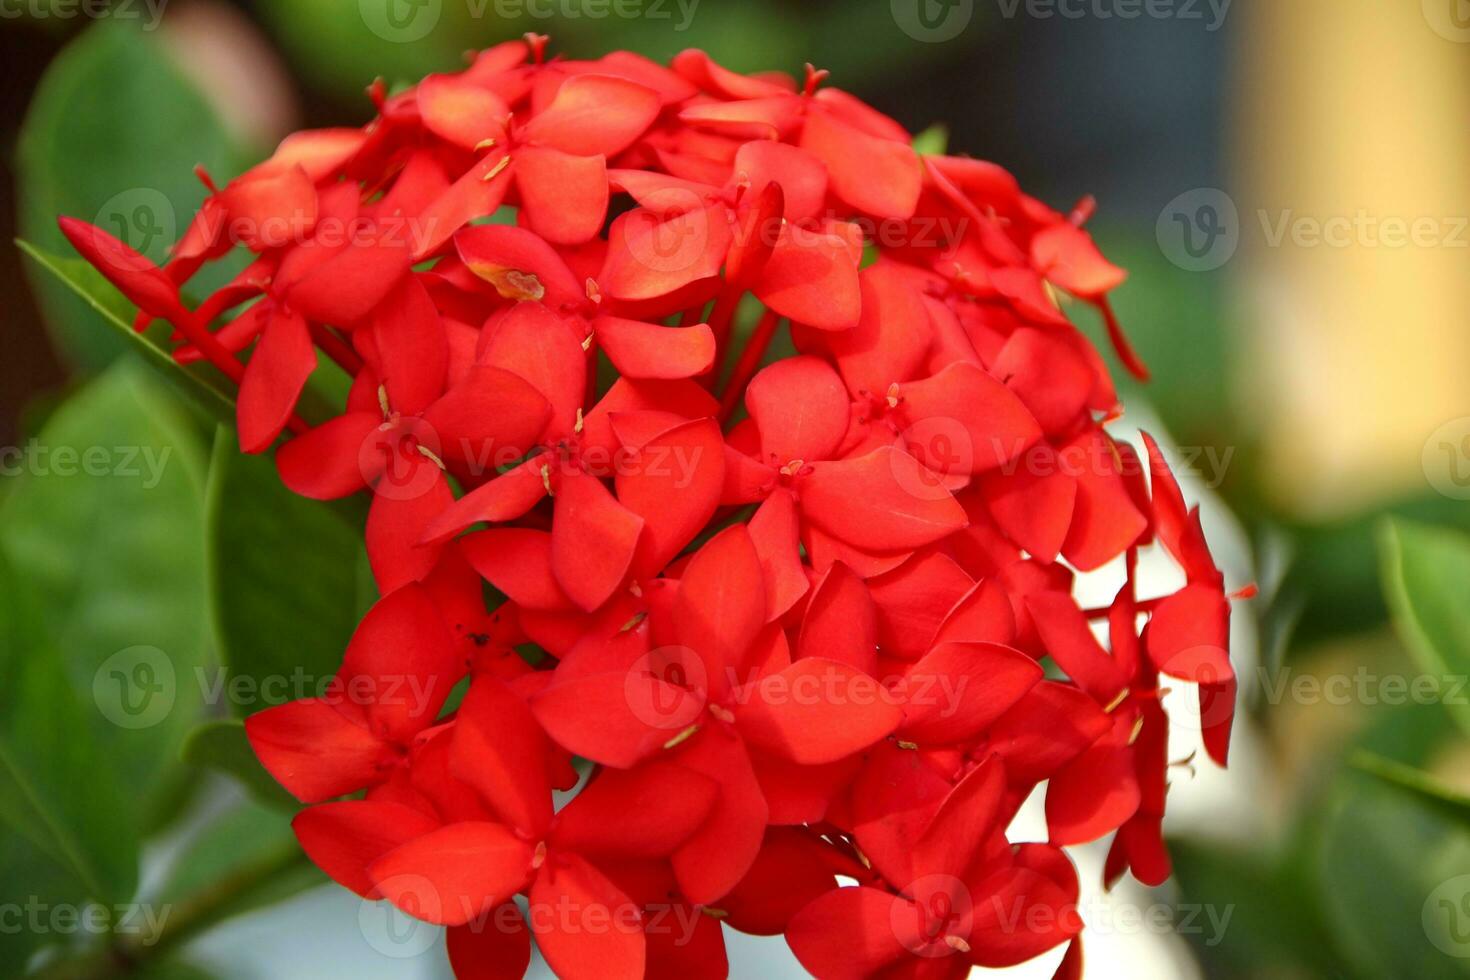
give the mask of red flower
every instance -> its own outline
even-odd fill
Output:
[[[558,976],[725,976],[724,928],[785,937],[796,958],[818,977],[951,976],[1019,963],[1067,943],[1059,978],[1081,973],[1077,877],[1062,848],[1113,835],[1104,876],[1163,882],[1171,866],[1161,833],[1171,767],[1160,677],[1198,685],[1206,754],[1224,764],[1237,689],[1227,650],[1231,595],[1157,443],[1145,436],[1147,460],[1106,431],[1120,407],[1104,358],[1068,320],[1058,289],[1101,309],[1122,364],[1144,375],[1108,304],[1124,277],[1084,231],[1092,200],[1063,215],[1031,197],[999,166],[962,157],[918,157],[905,130],[808,69],[804,86],[782,75],[741,76],[690,50],[666,68],[625,52],[590,61],[547,59],[543,37],[482,51],[467,68],[391,95],[373,86],[378,117],[365,128],[296,134],[263,163],[211,194],[162,269],[99,229],[62,218],[65,235],[139,309],[138,326],[165,319],[182,366],[208,361],[238,385],[241,448],[275,453],[284,483],[319,500],[373,491],[363,536],[380,592],[325,692],[253,714],[245,730],[264,767],[307,806],[292,824],[308,857],[346,888],[448,928],[447,955],[460,977],[510,977],[526,972],[533,938]],[[1139,598],[1138,554],[1158,542],[1186,578],[1173,594]],[[180,289],[203,267],[242,250],[247,267],[192,309]],[[1048,843],[1011,842],[1005,833],[1019,807],[1044,782]],[[1077,576],[1117,566],[1124,582],[1105,610],[1078,605]],[[346,399],[304,398],[322,355],[352,381]]]

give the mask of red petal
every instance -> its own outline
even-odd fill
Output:
[[[577,156],[542,147],[527,147],[516,151],[516,183],[527,222],[531,229],[548,241],[558,244],[579,244],[599,235],[606,217],[609,191],[605,158],[601,156]]]
[[[428,523],[424,533],[424,541],[441,541],[478,522],[504,522],[523,517],[547,495],[542,472],[543,461],[534,457],[467,494]]]
[[[844,563],[835,562],[814,588],[803,619],[798,644],[798,655],[803,658],[815,657],[842,662],[870,675],[877,673],[877,612],[867,586]]]
[[[710,777],[720,784],[720,796],[702,828],[673,855],[673,867],[685,900],[695,904],[714,904],[744,877],[758,854],[769,813],[742,741],[728,732],[704,731],[678,748],[676,762]]]
[[[738,671],[750,646],[766,622],[765,586],[759,560],[747,529],[738,524],[716,535],[695,554],[682,575],[673,609],[673,622],[680,643],[698,653],[707,671],[710,696],[717,697],[731,684],[731,673]]]
[[[377,898],[367,868],[380,857],[399,846],[436,829],[438,821],[415,808],[397,803],[354,800],[317,805],[303,810],[290,823],[303,850],[314,864],[335,881],[364,898]]]
[[[177,284],[149,259],[103,230],[73,218],[63,217],[58,220],[61,230],[79,253],[122,292],[126,298],[146,314],[181,321],[188,316],[180,302]]]
[[[802,484],[802,506],[804,515],[830,534],[860,548],[876,552],[895,552],[919,547],[941,539],[968,523],[962,508],[942,485],[935,486],[927,472],[908,454],[885,446],[859,459],[816,463]]]
[[[1073,522],[1063,548],[1063,555],[1079,571],[1091,571],[1120,555],[1144,533],[1148,522],[1134,504],[1121,475],[1119,460],[1111,440],[1097,428],[1083,434],[1060,450],[1064,464],[1077,477],[1078,487]]]
[[[237,410],[240,446],[244,453],[259,453],[268,449],[290,419],[300,395],[317,363],[316,352],[305,322],[298,314],[281,311],[271,316],[247,364],[241,385]]]
[[[446,510],[453,502],[453,496],[442,473],[434,463],[422,458],[400,484],[390,485],[387,479],[379,482],[369,511],[365,534],[368,557],[380,592],[387,593],[408,583],[421,581],[432,572],[439,559],[441,546],[423,544],[425,530],[429,521]]]
[[[1104,259],[1087,232],[1065,221],[1059,221],[1038,232],[1032,239],[1030,251],[1033,264],[1049,281],[1075,295],[1086,298],[1097,298],[1117,287],[1126,279],[1128,273]]]
[[[779,935],[785,932],[791,919],[807,905],[821,895],[836,888],[836,881],[824,854],[826,845],[803,828],[774,827],[768,830],[757,859],[745,877],[720,903],[727,915],[727,924],[749,935]]]
[[[820,157],[829,169],[832,193],[854,208],[880,218],[906,219],[914,214],[923,183],[923,170],[917,155],[909,144],[872,136],[822,111],[809,111],[800,142],[801,147]]]
[[[419,215],[417,225],[422,231],[414,242],[413,257],[415,263],[438,252],[451,237],[458,239],[462,229],[475,218],[493,214],[500,206],[511,185],[514,164],[504,165],[507,154],[497,150],[486,155],[459,178]],[[481,225],[472,230],[492,227]]]
[[[435,135],[468,150],[474,150],[483,141],[504,136],[504,123],[511,110],[501,98],[486,88],[470,83],[460,76],[437,74],[427,76],[416,87],[415,91],[419,113],[425,128]]]
[[[1093,700],[1076,688],[1050,681],[1043,681],[1035,686],[1018,704],[998,720],[991,730],[991,746],[1004,757],[1007,770],[1018,784],[1032,784],[1049,777],[1111,729],[1112,721]]]
[[[929,551],[915,556],[893,571],[871,580],[869,584],[878,612],[879,641],[887,655],[916,660],[928,651],[933,638],[950,612],[973,588],[973,580],[951,559],[939,551]]]
[[[543,395],[552,408],[548,442],[571,436],[586,393],[586,356],[579,341],[563,320],[540,303],[521,302],[488,323],[481,338],[478,361],[512,373],[527,382]]]
[[[633,301],[654,299],[668,295],[692,283],[716,276],[724,262],[732,237],[728,215],[723,206],[714,205],[665,218],[644,208],[629,212],[613,222],[606,265],[597,279],[600,285],[614,298]]]
[[[374,862],[369,873],[379,893],[403,911],[425,922],[456,927],[481,918],[526,886],[534,848],[500,823],[466,821],[448,825],[399,847]]]
[[[789,490],[781,488],[771,493],[750,519],[748,526],[761,566],[767,590],[766,603],[768,620],[774,621],[787,613],[807,592],[810,586],[800,555],[799,520],[794,499]]]
[[[302,802],[315,803],[362,789],[379,780],[395,759],[390,746],[371,732],[361,711],[351,704],[338,705],[316,698],[293,701],[257,712],[244,720],[249,743],[262,765],[285,789]]]
[[[736,712],[737,725],[746,739],[768,751],[806,766],[833,762],[860,751],[890,734],[902,719],[902,712],[874,678],[847,664],[813,657],[800,659],[776,675],[765,677],[743,699]]]
[[[532,709],[545,731],[562,747],[575,754],[615,768],[630,768],[658,751],[697,718],[704,702],[684,688],[671,684],[644,671],[625,672],[592,674],[554,683],[532,699]]]
[[[618,465],[615,479],[618,498],[627,509],[643,519],[643,532],[638,547],[635,569],[640,579],[656,575],[704,529],[717,508],[724,479],[724,443],[717,423],[711,419],[700,419],[670,428],[629,454]]]
[[[1059,434],[1074,424],[1087,407],[1095,386],[1095,374],[1073,339],[1061,330],[1023,327],[1014,331],[991,366],[994,376],[1005,379],[1006,386],[1016,393],[1047,434]]]
[[[986,474],[980,482],[981,492],[991,516],[1008,537],[1038,560],[1051,563],[1061,550],[1071,524],[1077,493],[1077,478],[1062,469],[1055,452],[1049,444],[1040,441],[1016,462]]]
[[[787,223],[780,226],[779,237],[752,291],[772,310],[796,322],[826,331],[845,331],[858,324],[861,308],[857,262],[843,237]]]
[[[450,634],[430,594],[419,586],[407,586],[383,597],[369,609],[350,639],[338,677],[352,703],[364,703],[363,690],[371,696],[364,702],[375,733],[404,743],[433,722],[451,689],[465,671]]]
[[[779,466],[795,461],[830,460],[847,429],[849,418],[849,398],[840,378],[830,365],[814,356],[799,356],[780,360],[763,369],[752,378],[745,394],[745,403],[760,432],[762,454],[766,462]]]
[[[988,578],[975,585],[969,593],[956,604],[946,616],[934,638],[934,643],[955,642],[986,642],[1010,645],[1016,637],[1015,616],[1004,588],[993,578]]]
[[[551,408],[540,392],[518,374],[489,365],[476,365],[464,380],[449,390],[423,413],[423,421],[435,435],[444,460],[468,464],[478,472],[492,470],[497,461],[503,464],[518,460],[540,441],[551,417]]]
[[[904,701],[904,718],[897,732],[905,739],[927,745],[964,743],[979,735],[1025,696],[1044,676],[1037,662],[1016,650],[994,644],[945,643],[937,646],[907,671],[892,693]]]
[[[405,235],[384,233],[366,241],[355,241],[314,268],[301,279],[286,288],[284,300],[288,306],[309,320],[344,327],[352,326],[369,314],[410,270],[412,242]]]
[[[418,415],[444,393],[449,357],[449,345],[445,326],[422,281],[416,275],[405,278],[374,312],[371,323],[378,354],[376,365],[380,381],[386,387],[390,409],[405,415]]]
[[[343,497],[365,488],[381,471],[381,465],[365,466],[363,456],[368,456],[371,465],[371,441],[382,422],[381,416],[373,412],[348,412],[291,439],[277,451],[276,461],[283,483],[296,493],[315,499],[329,500]]]
[[[550,533],[530,529],[510,528],[497,528],[465,536],[460,543],[465,557],[481,575],[518,605],[534,610],[563,611],[571,608],[571,602],[562,591],[551,569],[552,542]]]
[[[1049,780],[1047,788],[1046,810],[1050,839],[1054,845],[1063,846],[1088,843],[1114,831],[1134,815],[1140,804],[1140,791],[1134,768],[1134,754],[1127,743],[1133,723],[1131,714],[1121,713],[1114,720],[1112,731],[1094,744]]]
[[[857,325],[850,331],[829,335],[825,339],[851,392],[857,395],[884,396],[891,384],[905,382],[916,376],[931,345],[933,328],[920,291],[910,277],[895,263],[880,261],[860,273],[862,315]]]
[[[943,875],[964,876],[985,844],[1002,826],[997,823],[1006,816],[1003,807],[1006,782],[1004,765],[993,755],[964,777],[945,797],[920,837],[914,843],[913,866],[915,876]]]
[[[818,216],[826,201],[828,179],[825,165],[813,155],[797,147],[772,141],[761,140],[744,143],[735,155],[734,168],[736,174],[744,174],[749,183],[746,193],[752,201],[773,181],[781,187],[784,204],[783,216],[793,223]]]
[[[910,952],[901,942],[893,925],[895,904],[904,901],[886,892],[866,887],[843,887],[823,894],[792,918],[787,933],[787,942],[800,962],[810,973],[825,980],[860,980],[881,975],[886,968],[907,957]]]
[[[568,848],[583,854],[599,854],[625,858],[665,858],[681,846],[705,821],[719,795],[719,784],[703,774],[667,762],[652,762],[630,770],[603,769],[578,794],[559,814],[551,840],[553,847]]]
[[[1058,592],[1043,592],[1027,596],[1026,604],[1045,648],[1059,667],[1080,687],[1102,705],[1110,705],[1126,687],[1129,679],[1120,666],[1101,645],[1092,633],[1086,618],[1070,595]]]
[[[547,776],[549,749],[545,736],[527,704],[504,683],[490,676],[476,677],[457,712],[450,749],[450,768],[455,777],[475,788],[505,822],[534,841],[544,835],[552,819],[552,798]]]
[[[526,974],[531,955],[530,934],[516,905],[508,902],[496,907],[485,922],[475,922],[446,930],[446,951],[456,980],[519,980]]]
[[[575,604],[588,611],[598,608],[613,594],[628,573],[644,523],[641,517],[618,502],[598,478],[570,468],[562,473],[557,485],[552,530],[552,570],[563,590]]]
[[[596,319],[592,324],[599,344],[622,375],[635,378],[675,379],[695,377],[706,373],[714,363],[715,343],[713,334],[706,324],[697,324],[690,327],[670,328],[644,322],[604,316]]]
[[[983,369],[969,363],[953,363],[932,378],[902,385],[901,393],[911,424],[903,436],[911,454],[931,468],[942,473],[980,473],[1016,459],[1041,438],[1041,429],[1017,396]]]
[[[529,892],[530,920],[541,953],[556,976],[568,980],[637,980],[644,976],[646,950],[640,909],[596,868],[575,854],[559,854],[537,874]]]
[[[615,76],[581,75],[570,78],[558,89],[554,101],[527,123],[521,135],[527,141],[580,156],[615,156],[640,137],[659,114],[660,100],[656,93],[640,84]]]

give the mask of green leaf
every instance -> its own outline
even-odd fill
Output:
[[[916,135],[913,140],[913,148],[920,155],[943,155],[946,151],[949,139],[949,132],[946,125],[935,123]]]
[[[200,163],[224,180],[245,167],[248,158],[235,144],[201,94],[182,76],[161,38],[120,20],[102,20],[87,28],[54,59],[41,80],[21,130],[17,152],[21,236],[54,252],[67,254],[68,246],[55,224],[61,214],[98,224],[155,260],[162,260],[204,198],[205,190],[192,171]],[[41,279],[35,285],[49,326],[60,347],[79,364],[97,369],[128,349],[120,337],[103,327],[97,314],[58,285]],[[234,270],[223,268],[206,272],[201,278],[205,290],[219,284]]]
[[[321,686],[336,672],[363,603],[357,569],[365,556],[360,525],[344,519],[334,507],[294,495],[283,486],[270,457],[242,455],[231,430],[217,431],[210,472],[207,509],[207,547],[210,608],[217,643],[229,675],[223,691],[235,713],[243,715],[269,705],[321,693]]]
[[[108,903],[126,900],[136,888],[138,853],[137,824],[129,819],[118,775],[90,730],[84,702],[74,689],[48,636],[38,600],[30,591],[27,574],[0,556],[0,723],[0,822],[8,828],[0,837],[0,901],[77,902],[88,899]],[[0,951],[21,941],[0,938]]]
[[[205,723],[190,733],[183,746],[181,756],[190,765],[213,769],[237,778],[255,799],[266,805],[291,812],[299,810],[299,803],[284,790],[263,768],[249,745],[242,721],[222,720]]]
[[[39,435],[22,448],[19,464],[23,472],[0,507],[0,549],[36,592],[38,612],[57,651],[70,686],[88,706],[78,738],[96,738],[129,795],[121,816],[137,814],[178,765],[179,746],[199,717],[202,699],[199,677],[209,663],[205,617],[202,450],[178,403],[132,362],[121,362],[57,408]]]
[[[1435,678],[1446,690],[1470,676],[1470,538],[1453,531],[1392,519],[1384,524],[1380,534],[1383,582],[1389,605],[1398,632],[1424,671]],[[1465,698],[1446,699],[1445,705],[1465,731],[1470,733],[1470,705]]]
[[[1352,763],[1358,769],[1376,777],[1393,787],[1409,792],[1425,804],[1439,810],[1446,815],[1463,822],[1470,828],[1470,796],[1442,782],[1431,774],[1367,751],[1359,751],[1353,756]]]
[[[78,257],[66,258],[52,254],[24,240],[17,240],[17,247],[47,273],[73,293],[99,314],[101,324],[122,336],[130,347],[142,355],[143,360],[220,422],[233,423],[235,416],[235,394],[221,374],[179,364],[160,341],[168,336],[169,326],[158,322],[144,335],[132,329],[131,320],[135,310],[122,294],[86,261]]]
[[[1453,932],[1444,929],[1439,901],[1447,897],[1458,901],[1470,892],[1470,832],[1414,799],[1360,778],[1350,780],[1324,827],[1320,858],[1322,898],[1327,918],[1344,959],[1358,976],[1371,980],[1413,977],[1423,980],[1461,980],[1470,975],[1470,959],[1457,957],[1470,948],[1462,939],[1457,954]]]

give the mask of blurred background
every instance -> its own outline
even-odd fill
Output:
[[[62,254],[55,214],[93,219],[157,258],[205,195],[190,169],[201,163],[223,184],[294,128],[365,123],[373,112],[363,88],[461,66],[464,52],[536,30],[573,57],[627,48],[661,60],[694,45],[737,70],[818,68],[916,133],[942,123],[950,150],[1000,162],[1055,208],[1095,193],[1097,241],[1132,277],[1115,297],[1120,316],[1157,380],[1125,387],[1124,434],[1137,426],[1165,434],[1235,587],[1260,585],[1234,622],[1243,715],[1229,773],[1190,759],[1190,723],[1181,723],[1169,823],[1177,877],[1163,889],[1088,889],[1088,977],[1470,977],[1470,548],[1458,536],[1470,516],[1470,2],[1442,0],[623,0],[0,0],[0,231]],[[211,435],[155,376],[118,362],[125,347],[88,307],[15,248],[0,249],[0,445],[19,451],[107,421],[114,444],[173,450],[181,461],[143,495],[127,484],[79,495],[30,451],[6,453],[0,505],[0,607],[13,616],[2,640],[14,655],[31,612],[34,647],[127,649],[130,617],[164,616],[204,665],[213,638],[203,590],[218,586],[217,564],[194,548],[220,506],[215,479],[205,493]],[[79,975],[194,977],[444,976],[438,936],[327,886],[294,858],[284,816],[231,781],[133,772],[116,787],[87,775],[79,812],[124,813],[143,830],[141,894],[163,907],[221,875],[237,884],[231,904],[177,930],[169,948]],[[47,948],[87,931],[57,923],[42,862],[21,833],[0,841],[0,901],[47,925],[17,929],[0,913],[0,973],[19,976],[25,965],[69,976]],[[94,662],[69,667],[79,698],[35,716],[17,692],[41,681],[0,670],[0,764],[45,742],[85,775],[115,762],[107,746],[90,762],[67,734],[92,724]],[[732,976],[800,975],[779,940],[734,946]],[[1102,853],[1083,852],[1078,865],[1095,886]],[[1050,976],[1056,956],[1026,974]],[[148,737],[184,739],[155,724]],[[1045,833],[1031,809],[1019,821]]]

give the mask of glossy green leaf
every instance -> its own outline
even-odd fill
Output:
[[[191,765],[215,770],[233,776],[261,803],[290,812],[299,809],[299,803],[270,776],[259,763],[248,742],[242,721],[222,720],[205,723],[189,734],[181,753],[183,760]]]
[[[1470,676],[1470,539],[1458,532],[1393,519],[1384,525],[1380,535],[1383,583],[1396,628],[1422,669],[1448,690],[1458,685],[1463,696],[1464,681]],[[1443,702],[1464,730],[1470,733],[1470,702],[1464,696]]]
[[[205,190],[192,171],[201,163],[223,182],[245,167],[249,158],[227,133],[206,101],[177,69],[161,37],[117,18],[94,22],[62,51],[42,78],[22,128],[17,153],[23,237],[54,253],[69,254],[55,222],[63,214],[97,224],[157,261],[163,258],[204,198]],[[49,326],[60,347],[80,365],[97,369],[128,349],[125,340],[103,326],[98,314],[59,285],[41,277],[34,281]],[[231,271],[222,267],[201,277],[206,289]]]
[[[1470,829],[1470,795],[1449,786],[1430,773],[1366,751],[1355,753],[1352,761],[1356,768],[1378,778],[1389,785],[1413,795],[1423,803],[1439,810],[1448,816],[1461,821]]]
[[[162,343],[170,328],[159,322],[141,335],[131,327],[131,321],[136,310],[116,288],[82,258],[58,256],[26,241],[17,241],[17,247],[32,260],[38,268],[71,291],[97,313],[101,324],[122,337],[125,344],[141,355],[142,359],[220,422],[233,423],[235,415],[235,393],[223,375],[200,367],[186,367],[174,360]]]
[[[1332,934],[1345,962],[1364,980],[1392,980],[1405,976],[1422,980],[1462,980],[1470,974],[1470,932],[1470,917],[1461,915],[1460,900],[1470,894],[1470,831],[1411,797],[1362,778],[1350,780],[1326,822],[1320,851],[1322,899]]]
[[[178,401],[132,361],[119,363],[58,407],[40,433],[21,448],[16,464],[21,473],[0,507],[0,550],[24,576],[36,595],[39,616],[58,654],[70,687],[88,706],[77,738],[98,738],[113,771],[129,790],[121,818],[144,811],[151,793],[167,782],[184,737],[201,715],[201,679],[210,664],[205,621],[202,448]]]
[[[0,557],[0,726],[0,899],[0,903],[97,901],[108,903],[125,900],[134,890],[137,881],[138,833],[123,797],[118,776],[86,716],[95,706],[74,688],[50,639],[39,602],[28,586],[29,572]],[[0,952],[26,943],[24,937],[0,936]]]
[[[221,428],[216,437],[209,478],[207,547],[210,608],[217,643],[229,674],[221,691],[235,715],[246,715],[265,706],[317,694],[337,669],[360,612],[361,601],[358,568],[365,556],[361,526],[343,518],[340,508],[294,495],[283,486],[270,457],[242,455],[232,431]]]

